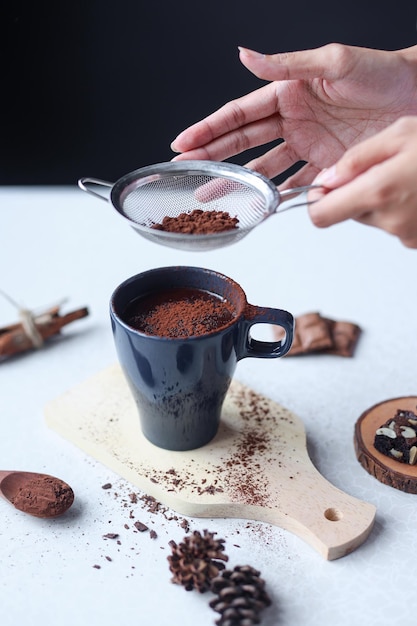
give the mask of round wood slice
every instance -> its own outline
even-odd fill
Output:
[[[355,450],[357,458],[366,471],[385,484],[408,493],[417,493],[417,465],[406,464],[380,453],[374,446],[375,431],[395,416],[398,409],[417,412],[417,395],[390,399],[375,405],[363,413],[357,421],[355,426],[354,439]]]

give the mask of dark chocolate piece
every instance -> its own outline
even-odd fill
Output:
[[[351,322],[326,319],[333,342],[333,347],[325,351],[328,354],[332,354],[345,357],[349,357],[353,356],[361,331],[360,327],[358,325]]]
[[[290,352],[293,355],[302,353],[315,352],[333,347],[333,341],[328,323],[316,312],[312,312],[301,315],[296,318],[295,331],[293,343]]]
[[[360,327],[356,324],[351,322],[335,320],[321,316],[319,312],[309,312],[296,317],[293,343],[287,356],[292,356],[308,354],[330,354],[345,357],[349,357],[353,356],[361,331]],[[283,332],[277,327],[274,331],[274,337],[277,339],[283,339]]]
[[[397,413],[378,428],[375,433],[374,446],[380,453],[395,459],[400,462],[415,465],[417,462],[417,415],[412,411],[398,410]]]

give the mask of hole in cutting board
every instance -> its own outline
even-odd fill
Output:
[[[340,511],[334,508],[329,508],[324,511],[324,515],[327,520],[332,521],[339,521],[343,518],[343,513]]]

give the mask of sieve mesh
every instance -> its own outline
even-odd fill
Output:
[[[132,184],[120,195],[120,209],[123,214],[138,225],[149,227],[161,223],[165,216],[176,217],[182,213],[190,213],[194,210],[217,211],[226,211],[233,217],[238,217],[238,229],[245,229],[252,228],[255,223],[266,216],[267,212],[265,195],[246,184],[217,176],[186,174],[187,175],[144,179]]]

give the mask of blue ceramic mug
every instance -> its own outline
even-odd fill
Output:
[[[177,451],[195,449],[208,443],[217,433],[223,403],[238,362],[245,357],[277,358],[285,355],[291,347],[294,328],[294,318],[289,312],[279,309],[260,307],[249,304],[241,287],[229,277],[212,270],[186,266],[173,266],[150,270],[131,277],[117,287],[111,297],[110,312],[113,333],[118,358],[138,409],[142,431],[146,438],[158,447]],[[163,301],[166,292],[173,289],[197,290],[212,294],[227,302],[233,312],[233,317],[225,324],[201,334],[183,337],[171,337],[149,334],[135,328],[127,321],[126,310],[136,299],[155,294]],[[284,328],[285,338],[281,341],[260,341],[253,338],[250,332],[252,326],[261,323],[273,324]]]

